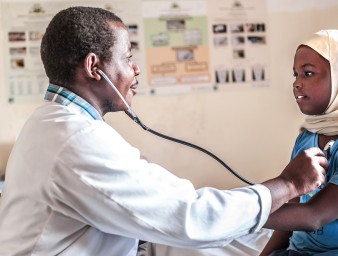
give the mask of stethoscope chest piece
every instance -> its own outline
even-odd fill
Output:
[[[327,145],[325,145],[323,150],[325,155],[326,155],[326,158],[329,159],[331,154],[330,150],[331,150],[332,147],[335,142],[334,140],[330,140],[330,141],[325,144]]]

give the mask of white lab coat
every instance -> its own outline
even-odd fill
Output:
[[[111,127],[102,120],[96,120],[80,113],[78,109],[49,101],[36,110],[24,126],[10,156],[6,173],[6,179],[0,205],[0,255],[41,255],[136,256],[138,239],[175,246],[196,248],[221,247],[229,243],[233,238],[259,230],[268,218],[271,205],[271,196],[269,191],[264,185],[256,185],[249,187],[225,191],[209,188],[195,189],[189,181],[177,177],[160,166],[140,159],[140,152],[129,144]]]

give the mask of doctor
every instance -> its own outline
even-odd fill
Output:
[[[114,129],[104,122],[103,117],[106,113],[125,110],[125,106],[108,83],[102,78],[97,69],[103,70],[116,86],[129,104],[136,92],[139,67],[133,62],[130,43],[127,29],[119,17],[104,9],[85,7],[72,7],[59,12],[50,22],[41,44],[41,57],[50,82],[45,97],[46,102],[35,110],[24,126],[11,153],[6,174],[6,180],[0,207],[0,255],[60,255],[135,256],[139,239],[169,245],[194,248],[223,247],[234,238],[259,230],[266,221],[269,215],[290,199],[311,191],[323,183],[327,162],[320,150],[313,148],[302,153],[288,165],[278,177],[254,186],[223,191],[212,188],[195,189],[189,181],[177,177],[160,166],[140,159],[140,152],[123,139]]]

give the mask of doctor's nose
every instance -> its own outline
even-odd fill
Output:
[[[139,67],[135,62],[133,67],[134,71],[136,77],[137,76],[140,74],[140,68]]]

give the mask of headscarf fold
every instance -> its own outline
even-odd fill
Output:
[[[327,108],[323,114],[317,115],[306,115],[305,121],[302,125],[302,127],[312,132],[330,136],[334,135],[338,135],[338,99],[337,95],[338,91],[338,30],[320,30],[314,34],[298,46],[305,45],[313,49],[327,60],[328,60],[330,64],[331,80],[331,96],[330,101]]]

